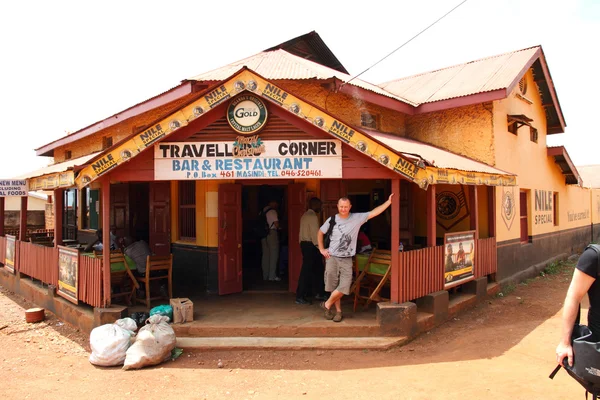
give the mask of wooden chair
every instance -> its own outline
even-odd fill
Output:
[[[123,263],[124,267],[124,270],[118,271],[111,271],[111,283],[113,287],[113,290],[111,294],[112,299],[125,298],[128,305],[132,304],[132,300],[134,296],[136,289],[139,289],[139,285],[134,276],[124,255],[121,250],[110,250],[110,261],[111,265],[117,263]],[[103,251],[93,250],[93,253],[96,258],[103,259]],[[114,288],[118,288],[120,291],[114,291]]]
[[[382,297],[381,291],[384,286],[389,285],[391,270],[391,252],[387,250],[374,249],[370,255],[363,269],[359,274],[353,286],[354,300],[354,311],[356,311],[359,302],[364,302],[364,309],[367,309],[371,302],[389,301],[389,298]],[[358,269],[358,265],[355,267]]]
[[[172,298],[172,255],[166,256],[153,256],[149,255],[147,258],[145,276],[140,276],[136,277],[138,282],[144,285],[145,289],[145,298],[140,298],[136,296],[136,301],[145,304],[147,308],[150,308],[151,302],[152,300],[163,299],[166,297],[161,295],[152,296],[150,290],[152,281],[167,280],[168,288],[168,299]]]

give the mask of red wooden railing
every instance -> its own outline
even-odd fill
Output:
[[[38,245],[28,242],[24,242],[16,241],[20,244],[18,252],[19,256],[17,269],[20,273],[28,275],[32,278],[37,279],[47,284],[58,285],[58,249],[51,247]]]
[[[437,291],[444,290],[444,246],[439,246],[403,252],[399,252],[399,274],[397,275],[399,280],[399,303],[411,301]],[[497,272],[497,259],[496,238],[488,238],[486,239],[480,239],[475,241],[475,267],[474,274],[475,278],[483,277]]]
[[[475,269],[474,274],[476,278],[485,276],[497,273],[497,254],[496,239],[493,237],[489,238],[476,240],[475,247],[476,258],[475,261]]]
[[[94,307],[101,307],[103,302],[102,299],[102,272],[103,266],[101,258],[94,258],[86,256],[80,254],[79,259],[78,299]]]
[[[443,262],[444,246],[438,246],[403,252],[399,252],[399,289],[400,303],[413,300],[433,292],[444,290]]]
[[[0,236],[0,264],[4,265],[5,261],[6,251],[6,239],[4,236]]]

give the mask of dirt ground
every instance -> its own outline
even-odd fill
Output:
[[[406,345],[385,351],[186,351],[177,359],[158,366],[135,371],[124,371],[119,368],[99,368],[88,363],[90,339],[46,311],[46,322],[26,324],[23,310],[35,306],[0,287],[0,374],[3,378],[0,391],[5,399],[50,398],[154,399],[318,399],[503,399],[550,399],[583,398],[585,391],[562,370],[553,381],[547,378],[555,365],[554,352],[560,330],[560,311],[572,272],[572,264],[553,268],[548,273],[522,284],[506,288],[502,294],[492,298]],[[224,368],[217,368],[220,359]]]

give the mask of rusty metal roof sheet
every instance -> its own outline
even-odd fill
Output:
[[[529,48],[482,59],[462,64],[383,83],[378,86],[395,95],[408,99],[414,103],[421,104],[465,96],[507,88],[513,83],[516,77],[520,75],[542,48],[537,46]]]
[[[339,71],[289,53],[281,48],[273,51],[265,51],[214,70],[190,78],[190,80],[203,81],[220,81],[228,78],[245,66],[268,80],[290,80],[313,79],[326,80],[334,77],[345,83],[349,82],[353,77]],[[359,79],[353,79],[349,85],[356,86],[390,98],[412,105],[417,105],[401,96],[394,95],[379,87]]]
[[[363,130],[367,133],[384,144],[401,153],[407,156],[419,156],[426,162],[431,165],[438,168],[459,170],[469,172],[479,172],[506,175],[516,175],[516,174],[498,169],[481,162],[447,151],[425,143],[403,137],[393,135],[370,130]]]

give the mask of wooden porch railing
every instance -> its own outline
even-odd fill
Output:
[[[437,246],[422,249],[403,252],[399,252],[399,302],[401,303],[414,300],[436,291],[444,290],[444,246]],[[475,240],[475,267],[474,274],[475,278],[483,277],[497,272],[497,261],[496,238],[487,238]]]
[[[34,244],[29,242],[23,242],[17,241],[19,245],[18,271],[42,282],[47,284],[58,285],[58,251],[56,248]]]
[[[94,307],[100,307],[103,305],[102,294],[102,274],[103,266],[101,258],[95,258],[84,256],[80,254],[79,259],[79,272],[78,299]]]

